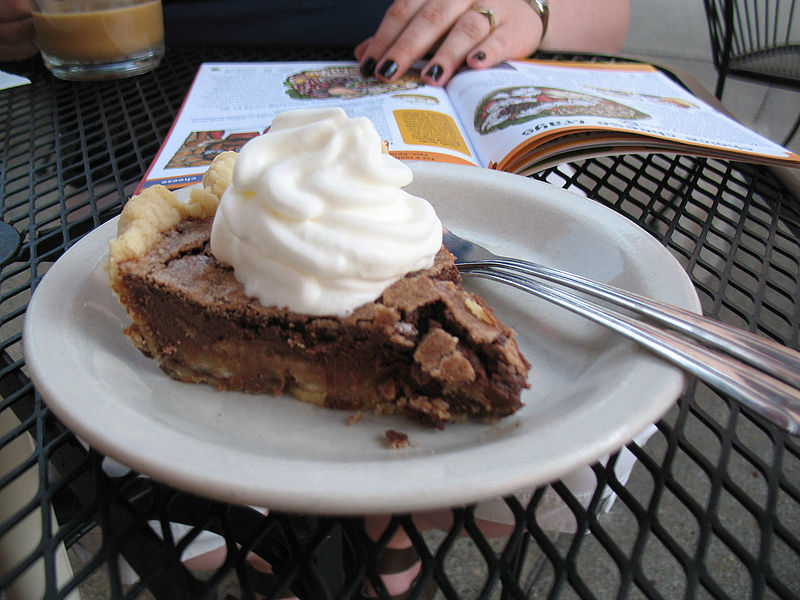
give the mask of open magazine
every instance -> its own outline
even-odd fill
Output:
[[[700,100],[655,67],[640,63],[597,63],[525,60],[509,61],[489,70],[465,70],[455,75],[444,88],[426,86],[415,71],[389,83],[361,76],[356,62],[292,62],[204,63],[200,68],[178,116],[139,189],[159,183],[175,189],[198,181],[215,156],[224,150],[236,150],[251,138],[267,131],[275,114],[292,109],[339,105],[352,117],[367,116],[388,144],[390,153],[400,159],[452,162],[527,174],[567,161],[591,156],[649,152],[684,154],[784,166],[800,166],[800,157],[754,132]]]

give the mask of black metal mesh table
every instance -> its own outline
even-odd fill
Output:
[[[349,50],[170,49],[166,63],[153,73],[120,82],[71,84],[52,79],[37,60],[1,67],[30,77],[33,84],[0,92],[2,130],[0,323],[2,346],[0,377],[0,588],[11,598],[63,598],[78,590],[86,597],[133,598],[253,598],[253,579],[244,559],[252,551],[271,563],[283,584],[303,599],[350,598],[358,592],[365,577],[375,578],[376,549],[365,538],[360,520],[261,512],[192,496],[133,474],[112,478],[102,469],[103,457],[85,448],[49,411],[27,376],[20,338],[27,302],[49,266],[83,235],[118,214],[163,141],[201,61],[349,59]],[[560,482],[537,491],[528,506],[506,500],[518,523],[510,537],[485,539],[470,507],[453,509],[454,523],[450,531],[420,532],[407,515],[395,516],[391,526],[406,529],[422,559],[422,576],[414,597],[432,580],[443,598],[796,598],[800,596],[800,444],[704,384],[692,383],[643,448],[632,442],[627,448],[639,461],[625,486],[614,475],[615,456],[605,465],[592,466],[599,491],[584,505]],[[691,275],[706,313],[796,348],[800,347],[800,188],[790,175],[748,165],[666,155],[632,155],[586,160],[535,175],[580,192],[627,216],[667,246]],[[202,531],[218,532],[227,543],[227,560],[209,572],[190,571],[180,562],[181,551]],[[577,533],[558,534],[541,529],[535,511],[548,489],[562,498],[577,519]],[[600,491],[607,486],[619,497],[606,515]],[[138,576],[123,577],[122,558]],[[168,523],[189,525],[173,534]]]

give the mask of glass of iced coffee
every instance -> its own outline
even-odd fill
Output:
[[[37,43],[46,66],[56,77],[68,80],[88,80],[113,79],[134,76],[154,69],[160,62],[164,54],[164,32],[161,0],[30,0]]]

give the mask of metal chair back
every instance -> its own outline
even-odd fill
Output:
[[[797,0],[704,0],[711,43],[713,61],[718,74],[715,95],[721,99],[726,79],[731,76],[768,84],[800,89],[800,7]],[[800,115],[784,142],[788,143],[800,125]]]

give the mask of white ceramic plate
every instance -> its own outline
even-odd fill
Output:
[[[470,503],[547,483],[624,445],[648,424],[658,419],[682,392],[684,375],[614,334],[564,310],[494,283],[468,280],[467,285],[485,297],[501,318],[517,330],[521,349],[533,365],[523,410],[499,422],[451,425],[443,431],[428,429],[401,418],[367,414],[355,425],[345,424],[349,413],[327,410],[285,397],[219,392],[209,386],[175,382],[139,353],[121,333],[129,319],[108,290],[105,268],[108,241],[116,234],[116,220],[96,229],[69,250],[47,273],[30,302],[25,321],[24,342],[26,360],[33,382],[55,414],[73,431],[103,453],[151,477],[189,491],[227,501],[316,514],[356,514],[409,511]],[[694,310],[700,310],[695,291],[682,268],[658,242],[621,216],[583,197],[521,177],[478,168],[413,162],[416,178],[409,190],[430,199],[446,226],[495,250],[574,271]],[[404,450],[389,450],[383,440],[387,427],[407,432],[412,445]]]

